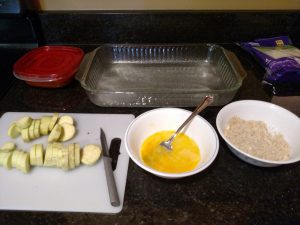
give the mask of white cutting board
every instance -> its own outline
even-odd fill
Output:
[[[109,198],[103,162],[102,158],[94,166],[87,166],[83,165],[70,171],[64,171],[58,168],[32,167],[30,174],[24,174],[20,171],[16,169],[7,170],[0,166],[0,210],[23,210],[46,211],[85,212],[89,212],[113,214],[122,211],[128,169],[129,157],[125,149],[124,138],[125,131],[130,123],[134,118],[134,115],[124,114],[67,114],[73,116],[76,122],[77,135],[65,144],[77,142],[82,147],[87,144],[96,144],[100,145],[100,126],[106,132],[107,141],[109,146],[112,138],[118,137],[122,139],[119,157],[117,167],[114,174],[121,204],[118,208],[111,206]],[[7,134],[7,129],[12,122],[23,116],[27,115],[37,119],[44,115],[53,115],[49,113],[7,112],[1,117],[0,124],[0,148],[6,141],[12,141],[16,144],[18,148],[29,151],[31,145],[38,143],[43,143],[45,149],[47,142],[47,136],[35,140],[28,143],[23,142],[21,137],[14,139],[9,138]],[[60,115],[65,115],[68,113],[60,113]]]

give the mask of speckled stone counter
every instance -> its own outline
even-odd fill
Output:
[[[51,224],[101,224],[110,225],[121,224],[125,225],[138,224],[150,225],[157,224],[205,224],[209,225],[218,224],[269,225],[274,224],[293,225],[300,224],[300,163],[287,166],[272,168],[259,168],[246,164],[233,155],[220,137],[220,147],[218,156],[214,163],[202,173],[187,178],[176,180],[168,180],[156,177],[144,171],[130,161],[123,209],[118,215],[107,215],[87,213],[35,212],[13,211],[0,211],[0,225],[25,224],[40,225]],[[9,111],[57,112],[104,113],[130,113],[137,116],[150,108],[109,108],[99,107],[91,103],[85,93],[77,81],[72,82],[69,86],[59,89],[47,89],[31,87],[19,80],[14,80],[13,84],[6,94],[0,100],[0,115]],[[262,89],[260,81],[264,71],[246,54],[237,47],[231,46],[224,46],[237,54],[248,74],[234,100],[245,99],[254,99],[270,101],[271,97]],[[215,127],[216,116],[221,107],[210,107],[200,114]]]

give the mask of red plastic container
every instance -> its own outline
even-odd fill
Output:
[[[82,59],[84,55],[84,53],[82,49],[76,47],[62,46],[44,46],[32,50],[23,56],[14,64],[13,71],[14,76],[19,79],[23,80],[30,85],[34,86],[52,88],[62,87],[66,85],[72,81],[76,72],[79,68]]]

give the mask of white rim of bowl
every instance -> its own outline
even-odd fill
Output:
[[[131,128],[135,121],[140,119],[155,111],[168,110],[175,110],[182,111],[190,113],[192,113],[191,111],[179,108],[158,108],[156,109],[150,110],[146,112],[145,112],[134,119],[129,125],[125,133],[125,144],[126,150],[132,160],[138,165],[145,170],[155,175],[163,177],[172,178],[180,178],[190,176],[195,174],[204,170],[209,166],[210,166],[215,159],[218,153],[219,149],[219,139],[217,133],[213,127],[209,122],[199,115],[196,116],[209,126],[213,133],[214,134],[216,147],[212,156],[202,168],[201,166],[201,171],[199,171],[200,167],[198,170],[194,170],[187,172],[180,173],[176,174],[172,173],[166,173],[155,170],[149,167],[142,164],[138,161],[135,158],[128,149],[129,149],[128,143],[127,138],[128,140],[128,134]]]
[[[233,148],[243,155],[261,162],[272,164],[280,165],[285,164],[289,164],[294,163],[300,161],[300,157],[293,160],[276,161],[272,160],[261,159],[261,158],[251,155],[243,151],[230,142],[223,134],[223,130],[221,130],[219,123],[220,118],[220,114],[227,109],[227,108],[232,107],[235,105],[250,103],[256,103],[262,105],[268,105],[283,111],[296,119],[299,119],[299,117],[290,111],[282,107],[269,102],[257,100],[240,100],[228,104],[221,109],[217,115],[216,119],[216,123],[217,129],[222,138]]]

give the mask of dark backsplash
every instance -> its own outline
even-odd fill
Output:
[[[39,42],[48,44],[95,45],[106,43],[192,43],[207,42],[214,43],[231,43],[239,41],[248,41],[257,38],[270,37],[282,35],[288,35],[294,43],[300,44],[300,11],[281,11],[277,12],[269,11],[244,11],[168,11],[135,11],[131,12],[125,11],[116,12],[98,11],[67,11],[65,12],[41,12],[38,16],[40,19],[40,30],[44,39]]]
[[[20,15],[13,16],[9,17],[1,17],[1,14],[0,17],[0,44],[11,45],[21,44],[36,43],[36,37],[35,37],[32,25],[31,20],[27,17]]]
[[[202,42],[219,43],[233,43],[239,41],[248,41],[258,38],[288,35],[295,44],[300,44],[300,11],[185,11],[52,11],[50,12],[26,12],[19,15],[8,17],[0,17],[0,30],[2,34],[0,38],[0,43],[39,43],[39,45],[50,44],[87,45],[98,45],[104,43],[196,43]]]

